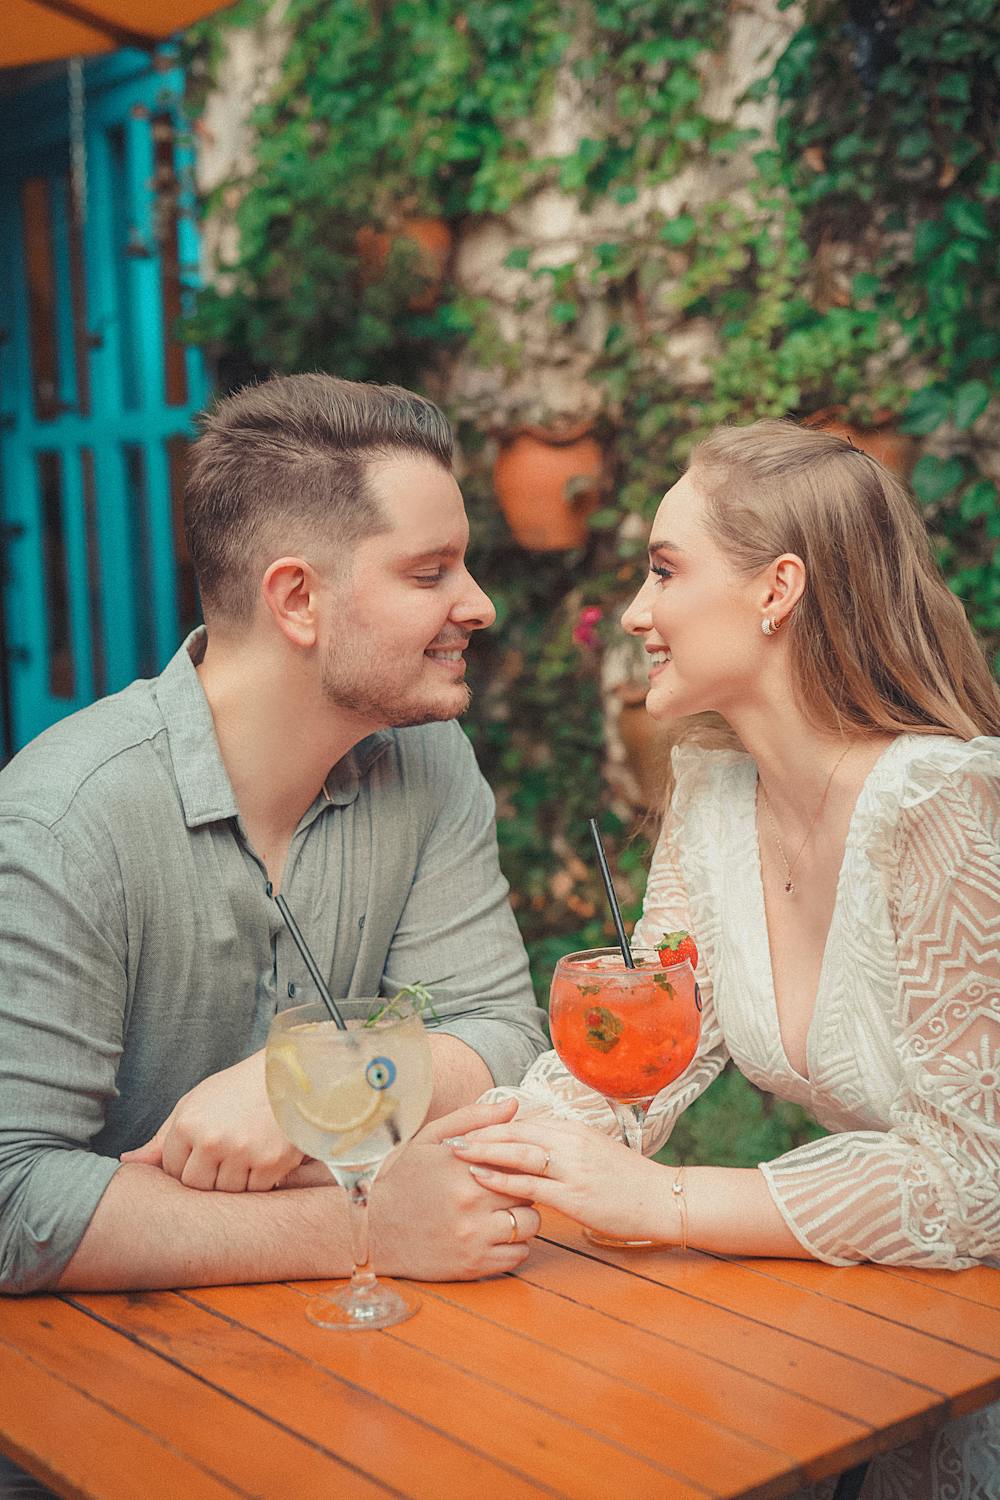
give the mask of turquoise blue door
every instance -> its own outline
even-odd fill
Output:
[[[197,616],[196,589],[183,546],[181,508],[184,462],[194,415],[206,398],[201,357],[178,341],[175,329],[196,281],[197,238],[188,185],[191,174],[180,111],[182,75],[174,64],[156,66],[142,53],[124,52],[86,66],[71,125],[67,73],[0,101],[0,519],[2,523],[3,731],[7,751],[17,749],[61,716],[160,668]]]

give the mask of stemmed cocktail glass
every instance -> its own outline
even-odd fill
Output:
[[[605,1096],[617,1119],[627,1146],[642,1153],[645,1113],[657,1093],[683,1073],[696,1053],[700,1034],[701,1002],[693,968],[688,960],[664,965],[655,951],[632,950],[635,968],[628,968],[618,947],[570,953],[557,962],[551,986],[549,1019],[553,1046],[569,1072],[580,1081]],[[597,1243],[638,1244],[647,1242],[615,1240],[587,1231]]]
[[[317,1002],[278,1012],[271,1025],[266,1052],[267,1092],[279,1126],[290,1141],[309,1156],[324,1162],[347,1195],[354,1268],[350,1283],[331,1294],[314,1297],[306,1307],[309,1318],[323,1327],[349,1329],[384,1329],[410,1316],[420,1304],[413,1290],[377,1282],[371,1263],[368,1227],[368,1198],[375,1176],[391,1151],[418,1131],[431,1101],[433,1064],[422,1020],[409,1004],[397,998],[387,1006],[383,999],[359,1002],[383,1013],[376,1019],[341,1029],[330,1017],[328,1006]]]

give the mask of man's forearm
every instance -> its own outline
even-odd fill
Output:
[[[487,1090],[493,1087],[494,1080],[487,1065],[474,1049],[458,1038],[445,1033],[429,1032],[429,1038],[433,1062],[434,1084],[431,1101],[426,1118],[434,1120],[475,1101]]]
[[[153,1166],[123,1165],[110,1182],[79,1245],[58,1281],[58,1290],[130,1290],[348,1275],[351,1266],[345,1205],[342,1192],[321,1187],[265,1193],[204,1192],[188,1188]]]

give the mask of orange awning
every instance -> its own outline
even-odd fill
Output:
[[[2,0],[0,30],[0,68],[22,66],[65,58],[111,52],[124,47],[151,48],[205,16],[226,7],[233,0]]]

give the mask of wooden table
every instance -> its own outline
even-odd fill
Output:
[[[0,1301],[0,1448],[62,1494],[97,1498],[277,1496],[281,1500],[402,1495],[419,1500],[519,1500],[552,1494],[586,1500],[614,1497],[779,1497],[809,1480],[836,1473],[1000,1396],[1000,1271],[921,1272],[864,1266],[841,1270],[801,1261],[725,1260],[697,1253],[606,1251],[590,1246],[568,1220],[546,1213],[541,1238],[521,1273],[494,1282],[428,1285],[420,1314],[389,1332],[355,1336],[317,1330],[305,1319],[303,1299],[316,1285],[282,1284],[163,1293],[44,1296]]]

